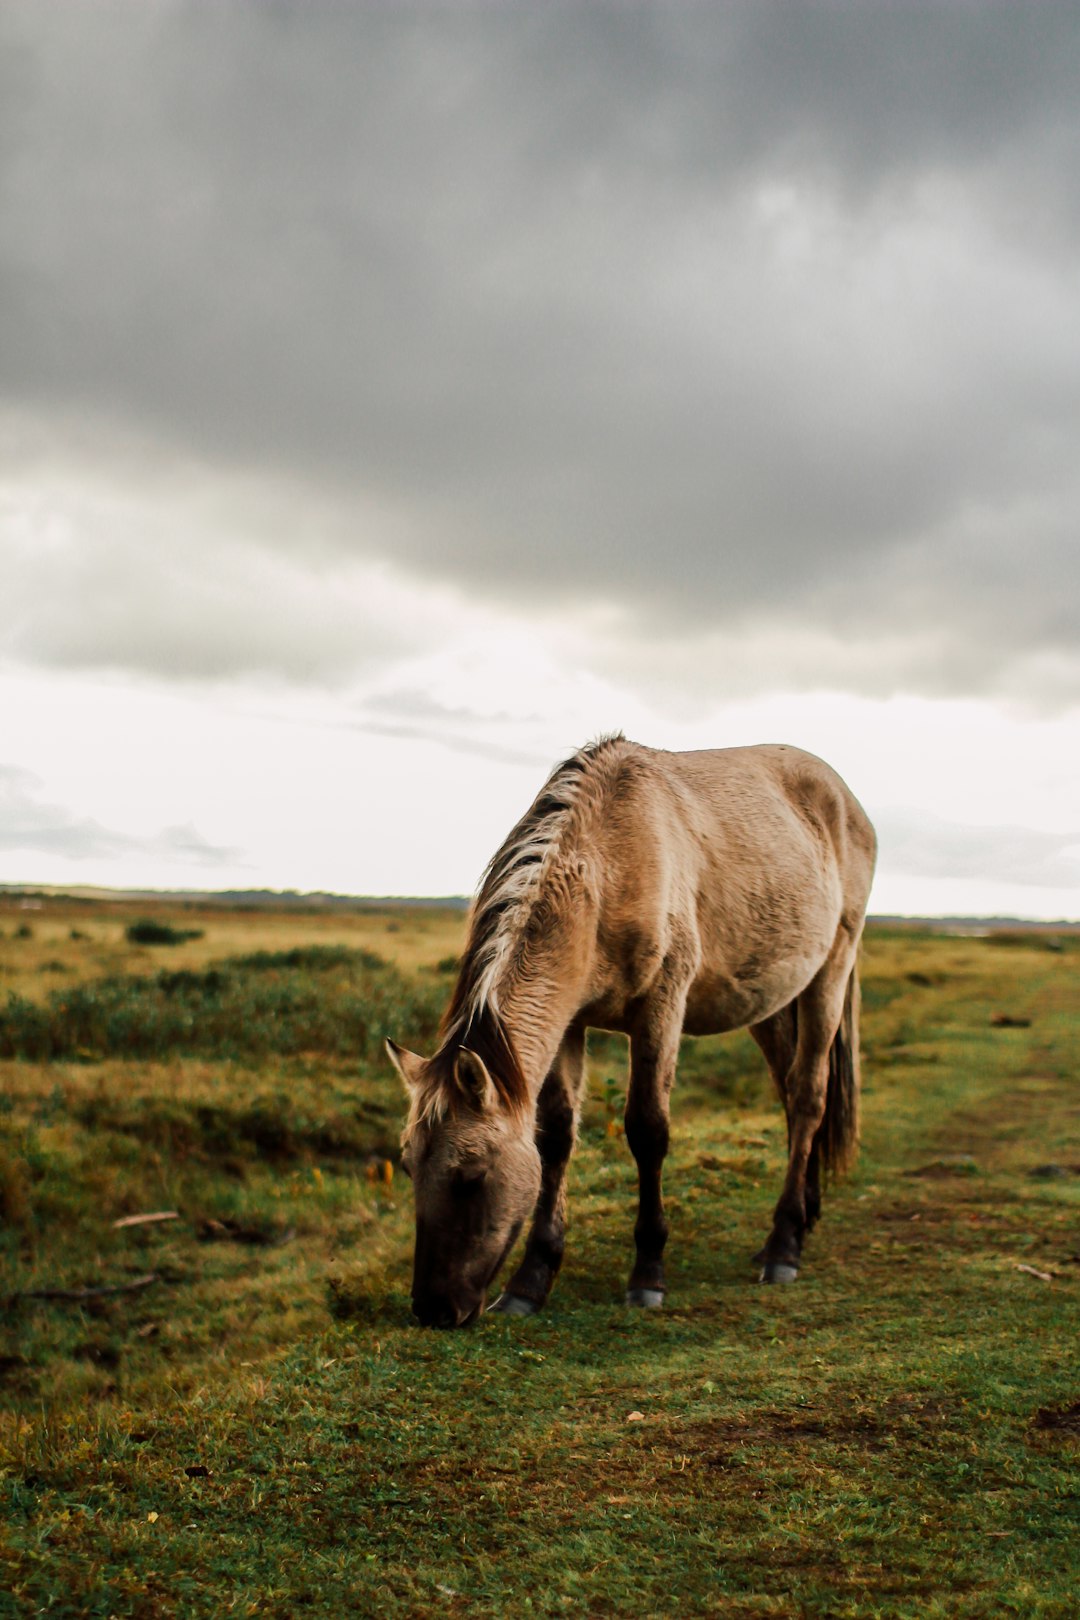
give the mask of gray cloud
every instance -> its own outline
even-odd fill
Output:
[[[948,822],[921,811],[897,809],[877,814],[875,819],[880,843],[880,867],[892,873],[925,878],[975,879],[987,882],[1051,888],[1080,886],[1080,833],[1052,834],[1015,826],[969,826]]]
[[[32,774],[17,767],[0,765],[0,851],[25,852],[78,861],[134,856],[153,857],[167,862],[211,868],[235,864],[240,857],[237,850],[211,845],[192,824],[166,828],[154,836],[139,837],[105,827],[95,819],[77,816],[62,806],[41,801],[38,792],[39,782]]]
[[[454,752],[511,765],[527,765],[540,770],[550,766],[548,756],[538,749],[523,749],[516,739],[521,737],[523,718],[504,713],[482,714],[471,708],[447,706],[418,689],[400,689],[371,695],[356,709],[355,729],[373,734],[435,743]]]
[[[895,648],[881,681],[952,691],[1041,689],[1080,694],[1080,617],[1065,610],[1080,585],[1080,485],[1073,451],[1080,432],[1080,181],[1080,18],[1071,4],[916,7],[846,3],[653,6],[64,5],[6,7],[0,72],[2,388],[14,408],[133,425],[183,455],[317,487],[340,515],[316,536],[302,523],[267,525],[264,546],[304,568],[315,545],[394,562],[514,604],[602,602],[622,608],[628,638],[775,622],[844,634],[872,622]],[[320,638],[317,623],[279,636],[276,623],[244,661],[294,674]],[[58,608],[59,626],[33,623],[24,654],[78,663],[87,653]],[[202,666],[190,636],[159,634],[126,651],[128,663]],[[370,500],[409,519],[385,531],[348,514]],[[171,589],[165,572],[147,577],[140,600]],[[172,599],[185,624],[198,611],[180,589]]]
[[[0,533],[6,530],[3,609],[0,613],[0,656],[61,667],[134,671],[176,679],[213,680],[248,674],[278,676],[295,683],[329,683],[371,669],[409,644],[413,629],[381,609],[378,577],[363,574],[340,548],[309,544],[306,555],[275,542],[283,523],[291,534],[308,534],[314,502],[271,479],[263,492],[200,473],[190,483],[182,473],[151,466],[132,478],[133,449],[104,444],[101,459],[115,458],[111,483],[89,455],[62,477],[44,456],[40,471],[18,474],[18,453],[0,454]],[[35,436],[24,432],[21,439],[29,455]]]

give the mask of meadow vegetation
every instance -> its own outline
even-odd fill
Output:
[[[795,1287],[760,1289],[750,1263],[779,1186],[785,1129],[748,1036],[684,1043],[668,1173],[670,1301],[662,1312],[627,1312],[620,1300],[632,1253],[633,1170],[618,1128],[627,1077],[623,1042],[591,1038],[589,1095],[572,1176],[568,1259],[546,1312],[529,1320],[488,1317],[466,1334],[423,1333],[409,1321],[411,1199],[396,1164],[403,1099],[379,1047],[384,1034],[429,1047],[463,937],[460,912],[297,912],[48,900],[31,914],[0,904],[0,1615],[391,1615],[1074,1616],[1080,1571],[1080,1125],[1076,1009],[1080,937],[1031,934],[962,939],[908,928],[871,928],[864,954],[864,1144],[854,1176],[831,1190]],[[189,937],[149,946],[127,934],[141,920]]]

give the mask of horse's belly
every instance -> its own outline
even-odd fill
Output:
[[[720,973],[701,973],[694,982],[688,996],[683,1026],[685,1033],[692,1035],[719,1034],[761,1022],[785,1006],[807,986],[821,962],[813,958],[784,962],[748,981]]]

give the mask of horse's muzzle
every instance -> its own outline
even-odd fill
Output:
[[[470,1325],[482,1312],[484,1301],[483,1296],[456,1303],[444,1294],[425,1293],[413,1296],[412,1305],[413,1313],[422,1326],[440,1329],[450,1329]]]

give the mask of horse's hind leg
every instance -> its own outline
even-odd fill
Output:
[[[749,1032],[762,1052],[781,1102],[787,1110],[787,1080],[795,1058],[798,1026],[797,1005],[794,1000],[766,1020],[750,1027]],[[765,1246],[763,1245],[753,1257],[753,1264],[762,1266],[766,1260]]]
[[[541,1189],[523,1257],[508,1286],[490,1309],[507,1314],[530,1315],[545,1303],[562,1261],[566,1226],[566,1171],[576,1138],[577,1116],[584,1070],[585,1028],[574,1026],[567,1032],[541,1090],[537,1105],[536,1142],[542,1165]]]
[[[804,1237],[820,1215],[820,1173],[823,1154],[841,1155],[854,1145],[857,1076],[856,1027],[841,1029],[857,952],[857,941],[842,929],[829,957],[807,989],[798,997],[794,1054],[782,1085],[788,1121],[788,1166],[783,1188],[775,1210],[772,1229],[762,1252],[762,1282],[791,1282],[797,1276]],[[841,1065],[836,1083],[847,1095],[830,1093],[830,1055],[836,1045],[833,1062]],[[836,1111],[837,1118],[826,1119],[826,1108]]]

